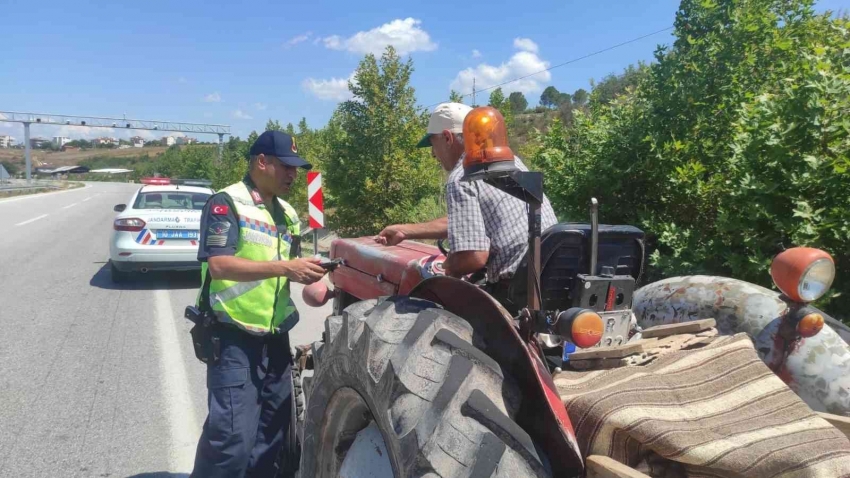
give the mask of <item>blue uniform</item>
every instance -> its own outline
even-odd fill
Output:
[[[215,324],[220,341],[220,359],[216,364],[207,364],[208,414],[197,449],[192,477],[203,478],[230,477],[273,477],[276,473],[277,459],[282,446],[287,450],[292,407],[291,355],[288,333],[260,336],[253,336],[230,325]],[[200,224],[200,245],[198,259],[205,262],[211,257],[235,254],[238,237],[238,220],[229,198],[221,193],[211,197],[204,208]],[[280,230],[286,230],[285,214],[275,206],[273,216]],[[224,214],[213,214],[214,206],[229,206],[217,209]],[[289,321],[292,326],[297,320],[297,315]],[[252,187],[250,179],[246,177],[245,182]]]

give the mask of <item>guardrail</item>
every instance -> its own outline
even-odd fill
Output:
[[[26,179],[4,179],[0,181],[0,189],[19,189],[42,188],[61,188],[67,181],[34,179],[28,183]]]

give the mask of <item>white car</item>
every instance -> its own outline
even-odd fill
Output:
[[[147,178],[142,180],[145,185],[135,192],[128,204],[118,204],[113,208],[118,213],[113,224],[113,232],[110,242],[110,269],[113,282],[125,282],[134,271],[144,273],[154,270],[180,271],[200,269],[200,263],[197,259],[200,221],[202,210],[207,200],[214,192],[209,186],[209,181],[197,180],[176,180],[165,178]]]

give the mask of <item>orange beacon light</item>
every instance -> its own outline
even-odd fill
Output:
[[[473,108],[465,118],[463,125],[463,136],[465,155],[463,163],[466,179],[474,179],[469,176],[488,171],[505,170],[515,170],[514,155],[508,144],[505,120],[498,110],[489,106]]]

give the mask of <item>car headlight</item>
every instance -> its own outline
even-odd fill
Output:
[[[770,272],[772,278],[777,287],[790,299],[797,302],[812,302],[823,296],[830,288],[835,276],[835,268],[833,258],[824,251],[814,248],[799,247],[786,250],[775,257],[771,265]]]

